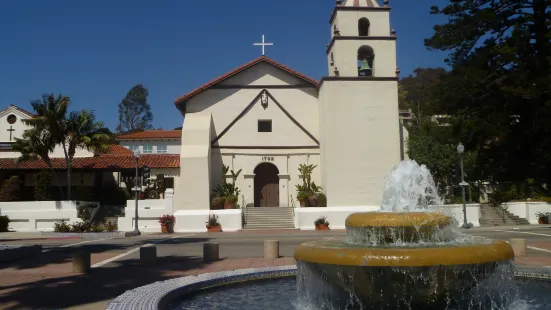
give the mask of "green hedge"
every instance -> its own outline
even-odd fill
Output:
[[[9,226],[10,220],[8,216],[0,216],[0,232],[7,232]]]

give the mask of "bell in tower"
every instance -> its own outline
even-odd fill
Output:
[[[372,69],[369,64],[367,59],[363,59],[361,65],[361,67],[359,67],[359,76],[372,76]]]

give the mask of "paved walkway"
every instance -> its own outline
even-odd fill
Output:
[[[273,260],[265,260],[261,258],[245,258],[236,254],[220,253],[234,257],[205,265],[200,256],[200,251],[192,252],[186,245],[191,244],[199,250],[202,242],[220,242],[221,248],[227,244],[225,250],[251,256],[262,255],[262,242],[264,238],[274,238],[273,232],[263,231],[237,233],[233,239],[230,233],[206,235],[208,239],[201,234],[179,235],[168,238],[164,235],[154,235],[80,244],[74,241],[67,241],[92,252],[91,259],[93,264],[110,261],[122,254],[127,256],[117,259],[115,263],[109,263],[93,269],[88,276],[72,272],[71,253],[76,249],[72,247],[58,247],[44,253],[38,258],[32,258],[7,265],[0,265],[0,310],[29,309],[66,309],[93,310],[104,309],[109,301],[128,290],[154,282],[179,277],[203,273],[257,267],[291,265],[295,264],[293,257],[285,257]],[[551,244],[548,234],[529,234],[524,237],[530,237],[528,256],[516,258],[516,263],[543,266],[551,266]],[[125,254],[147,243],[158,244],[158,258],[156,267],[144,268],[139,263],[137,253]],[[317,237],[340,234],[336,232],[325,234],[310,232],[292,234],[279,231],[280,246],[283,250],[284,243],[291,247],[300,240],[293,241],[300,235],[306,240],[310,236]],[[259,247],[257,253],[246,249]],[[292,250],[284,253],[280,254],[291,255]],[[507,237],[519,237],[517,233],[512,235]],[[286,241],[281,236],[288,235]],[[530,250],[530,246],[539,250]],[[250,240],[250,245],[243,240]]]

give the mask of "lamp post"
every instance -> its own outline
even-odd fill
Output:
[[[465,192],[465,188],[468,184],[464,181],[464,179],[463,156],[465,149],[461,142],[459,143],[457,147],[457,152],[459,153],[460,157],[460,165],[461,181],[460,185],[462,190],[462,195],[463,209],[464,221],[462,227],[462,228],[466,229],[470,228],[470,227],[467,221],[466,205]]]
[[[134,152],[134,156],[136,163],[135,185],[134,189],[135,193],[135,224],[134,233],[140,236],[140,232],[138,226],[138,206],[139,194],[141,190],[139,182],[139,158],[142,156],[138,148]]]

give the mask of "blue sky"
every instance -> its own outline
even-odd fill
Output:
[[[118,123],[117,106],[131,87],[138,83],[144,84],[150,93],[149,100],[154,116],[153,126],[169,129],[180,126],[183,119],[173,105],[174,99],[226,72],[261,55],[260,48],[253,46],[265,33],[267,42],[274,42],[275,46],[267,48],[267,56],[317,80],[327,74],[325,48],[330,38],[329,17],[335,4],[334,0],[277,1],[271,0],[213,0],[207,1],[175,0],[149,1],[143,0],[2,0],[0,4],[0,108],[12,104],[31,110],[29,100],[40,98],[43,93],[61,93],[72,98],[72,109],[93,109],[109,128],[114,129]],[[428,15],[430,5],[444,5],[445,0],[416,1],[412,0],[393,0],[392,5],[391,22],[398,35],[398,63],[404,77],[417,67],[443,66],[444,53],[427,51],[422,41],[431,35],[433,25],[446,21],[441,17]]]

